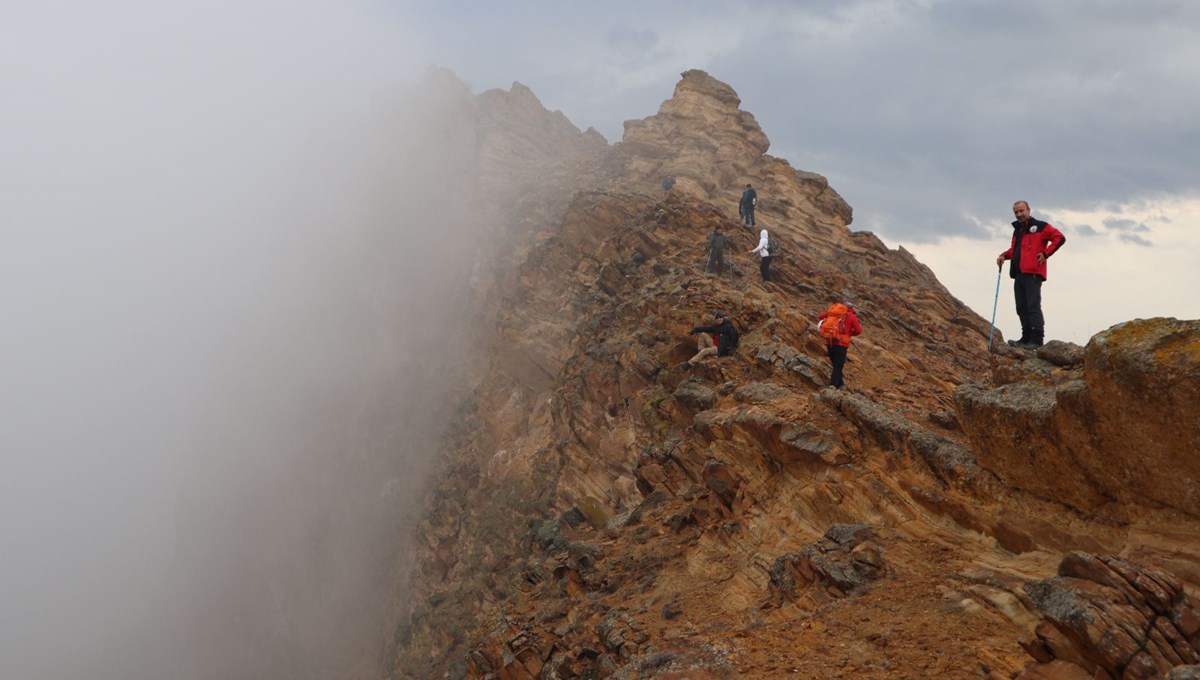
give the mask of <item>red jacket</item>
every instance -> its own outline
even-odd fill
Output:
[[[1043,221],[1030,218],[1027,232],[1021,235],[1019,266],[1020,273],[1035,274],[1045,280],[1047,276],[1046,259],[1039,264],[1037,256],[1039,252],[1047,259],[1065,243],[1065,236],[1051,225]],[[1022,225],[1018,222],[1013,222],[1014,231],[1010,248],[1000,255],[1006,260],[1011,260],[1017,239],[1018,231]],[[1016,273],[1010,268],[1010,276],[1016,278]]]
[[[851,337],[860,335],[862,331],[861,325],[853,309],[847,305],[844,321],[845,334],[836,338],[827,339],[827,344],[849,347],[851,343]],[[823,320],[831,313],[827,310],[818,316],[818,320]],[[831,309],[840,305],[840,303],[836,303]]]

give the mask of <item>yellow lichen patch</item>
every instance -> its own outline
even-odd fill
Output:
[[[1200,334],[1189,334],[1185,335],[1173,335],[1166,337],[1153,353],[1158,364],[1180,367],[1191,365],[1200,366]]]

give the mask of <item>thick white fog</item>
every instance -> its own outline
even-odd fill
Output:
[[[462,300],[475,245],[468,173],[474,141],[452,95],[413,97],[410,88],[425,67],[406,53],[406,36],[379,18],[373,3],[52,2],[7,4],[0,30],[0,539],[0,677],[32,680],[78,678],[376,678],[404,510],[420,485],[446,412],[448,384],[465,340]]]

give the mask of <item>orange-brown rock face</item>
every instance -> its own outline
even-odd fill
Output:
[[[1083,349],[1055,342],[1034,354],[1007,348],[987,353],[987,323],[954,299],[919,262],[868,234],[848,232],[849,209],[816,179],[764,154],[768,143],[731,88],[699,72],[688,72],[657,116],[627,126],[626,139],[594,163],[555,164],[554,186],[575,188],[558,214],[518,200],[509,224],[515,246],[492,262],[478,292],[490,314],[480,376],[447,435],[443,470],[431,491],[389,672],[395,678],[959,678],[1064,677],[1109,667],[1102,634],[1039,623],[1057,597],[1041,586],[1069,551],[1121,556],[1121,567],[1166,582],[1168,612],[1200,583],[1200,519],[1182,505],[1183,483],[1156,491],[1114,490],[1079,457],[1085,439],[1101,451],[1131,418],[1165,428],[1195,409],[1196,328],[1157,319],[1131,333],[1117,326]],[[846,391],[831,389],[824,343],[810,328],[817,314],[840,298],[854,301],[865,330],[850,348]],[[756,242],[756,231],[736,224],[736,197],[747,176],[759,186],[763,218],[773,220],[786,246],[767,284],[742,254]],[[682,367],[697,350],[691,328],[712,323],[715,310],[726,311],[742,333],[736,353]],[[705,273],[705,235],[723,226],[735,242],[733,274]],[[1187,475],[1186,433],[1155,443],[1139,434],[1136,443]],[[1175,382],[1161,394],[1148,394],[1154,372]],[[1106,422],[1089,440],[1080,410]],[[680,179],[666,194],[659,184],[664,171]],[[1119,401],[1132,399],[1146,405],[1120,414]],[[1180,635],[1188,639],[1190,614],[1179,614]],[[1136,654],[1110,657],[1128,666]]]
[[[1159,506],[1200,517],[1200,396],[1200,322],[1165,319],[1129,321],[1094,336],[1086,350],[1086,367],[1079,378],[1051,387],[1025,383],[1008,385],[995,390],[968,385],[957,392],[957,404],[973,446],[981,452],[980,463],[1009,484],[1088,512],[1125,520],[1132,505]]]
[[[1162,678],[1178,668],[1175,677],[1195,677],[1200,665],[1200,601],[1186,593],[1178,579],[1161,569],[1143,567],[1114,556],[1098,557],[1084,553],[1072,553],[1061,562],[1057,577],[1028,583],[1026,590],[1035,607],[1045,616],[1034,634],[1020,641],[1035,660],[1021,678],[1103,677],[1112,678]]]

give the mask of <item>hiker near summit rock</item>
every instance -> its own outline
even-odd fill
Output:
[[[1013,203],[1013,212],[1017,219],[1012,222],[1013,234],[1010,248],[999,255],[995,261],[1000,269],[1004,261],[1011,259],[1010,275],[1014,280],[1014,293],[1016,309],[1022,328],[1021,338],[1008,344],[1025,349],[1035,349],[1044,343],[1044,317],[1041,307],[1041,286],[1047,277],[1047,258],[1059,250],[1065,242],[1065,235],[1048,223],[1031,217],[1029,204],[1023,200]]]
[[[862,334],[862,327],[854,309],[850,304],[838,302],[833,304],[823,313],[818,316],[819,321],[818,330],[819,335],[827,340],[827,351],[832,368],[830,385],[838,389],[845,389],[843,371],[852,337]]]
[[[729,236],[723,232],[719,223],[707,237],[707,246],[708,258],[706,266],[706,273],[712,272],[720,275],[725,268],[724,250],[732,245]],[[732,266],[732,260],[729,265]]]
[[[755,226],[755,216],[754,214],[757,202],[757,195],[755,190],[749,182],[746,186],[739,203],[739,214],[744,225]]]
[[[714,325],[694,327],[689,334],[697,336],[697,354],[683,364],[685,368],[693,366],[703,358],[714,355],[719,357],[731,355],[738,345],[739,339],[738,332],[725,312],[717,311],[714,315],[717,321]],[[715,343],[712,335],[716,336]]]
[[[758,253],[760,256],[760,272],[763,282],[769,281],[769,272],[771,261],[773,257],[771,239],[766,228],[760,231],[760,236],[758,245],[748,253],[753,254]]]

